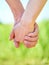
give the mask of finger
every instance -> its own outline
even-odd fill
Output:
[[[37,41],[35,42],[24,41],[24,45],[28,48],[30,48],[35,47],[35,46],[37,43]]]
[[[25,36],[24,40],[26,40],[30,42],[36,42],[38,40],[38,36],[34,37],[31,37]]]
[[[13,29],[10,35],[10,40],[14,39],[15,37],[14,31]]]
[[[14,39],[14,43],[16,48],[19,48],[20,43]]]
[[[26,36],[33,37],[37,36],[39,32],[38,27],[37,23],[36,25],[35,23],[35,28],[33,32],[30,33]]]

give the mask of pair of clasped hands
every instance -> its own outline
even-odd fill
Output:
[[[16,48],[19,48],[20,44],[20,42],[24,42],[23,43],[27,48],[31,48],[35,46],[37,44],[38,38],[38,26],[35,22],[34,27],[34,29],[32,29],[31,33],[30,30],[32,24],[33,23],[29,22],[28,21],[29,18],[25,17],[28,16],[28,12],[26,13],[24,14],[26,15],[23,15],[26,10],[24,11],[23,7],[20,1],[21,0],[14,0],[14,3],[13,0],[7,0],[8,5],[9,5],[14,16],[15,23],[11,33],[10,36],[10,40],[14,40],[14,45],[15,43]],[[27,19],[27,20],[24,19],[28,18]],[[30,8],[29,10],[31,11]],[[31,1],[33,0],[29,0]],[[30,4],[30,6],[31,6],[31,5]],[[28,10],[27,9],[27,11],[28,11]],[[29,17],[30,17],[30,16],[29,15]]]

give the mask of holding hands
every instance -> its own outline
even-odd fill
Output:
[[[38,41],[38,25],[35,23],[35,25],[34,25],[34,31],[33,31],[24,36],[23,40],[24,44],[28,48],[34,47],[37,44],[37,41]],[[18,40],[17,39],[19,35],[18,34],[21,33],[22,31],[20,31],[20,28],[17,28],[18,24],[17,24],[14,26],[14,29],[12,31],[10,35],[10,40],[12,40],[13,39],[14,40],[14,43],[17,49],[19,46],[20,45],[20,41]],[[22,35],[24,33],[20,34],[21,37],[22,37]],[[19,31],[20,31],[20,32]]]
[[[24,44],[28,48],[34,47],[36,44],[38,40],[38,25],[35,23],[35,21],[33,21],[36,18],[36,15],[35,16],[32,15],[37,14],[35,13],[36,8],[34,8],[35,5],[35,3],[32,5],[32,2],[33,0],[30,0],[28,4],[28,7],[26,9],[24,13],[24,9],[21,3],[20,0],[6,0],[10,7],[14,16],[15,24],[14,26],[13,29],[10,35],[10,40],[14,40],[14,42],[17,49],[19,46],[20,45],[20,42],[23,42]],[[35,10],[32,9],[34,8]],[[32,7],[33,6],[33,8]],[[34,17],[32,18],[32,17]],[[38,6],[37,6],[38,7]],[[23,14],[23,15],[22,14]],[[32,19],[33,19],[33,20]],[[17,23],[17,24],[16,24]],[[35,24],[34,24],[35,23]]]

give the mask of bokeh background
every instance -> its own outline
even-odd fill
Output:
[[[15,48],[14,44],[12,43],[14,42],[9,40],[9,35],[12,29],[14,22],[13,14],[12,13],[9,7],[5,1],[6,0],[0,0],[0,65],[49,65],[49,0],[47,0],[47,2],[44,7],[37,19],[36,21],[39,27],[39,39],[37,45],[34,47],[29,49],[23,46],[25,45],[21,44],[19,48]],[[26,6],[29,0],[21,0],[21,1],[23,5],[25,9],[26,7]]]

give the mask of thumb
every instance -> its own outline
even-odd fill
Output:
[[[10,35],[10,40],[14,39],[15,37],[14,31],[13,29]]]

